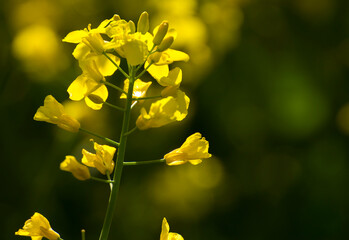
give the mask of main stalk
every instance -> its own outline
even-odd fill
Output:
[[[116,206],[116,202],[120,184],[126,147],[127,139],[127,134],[129,127],[130,117],[131,113],[132,97],[135,78],[135,67],[129,65],[129,85],[126,102],[125,111],[123,116],[123,120],[121,133],[117,155],[115,168],[113,177],[114,183],[110,194],[109,201],[104,221],[99,240],[107,240]]]

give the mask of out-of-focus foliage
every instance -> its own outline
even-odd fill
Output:
[[[165,19],[178,31],[175,48],[190,54],[190,62],[183,66],[183,79],[181,87],[191,99],[191,107],[187,118],[179,125],[175,123],[163,128],[137,132],[130,137],[126,159],[132,161],[160,158],[183,143],[183,137],[200,131],[210,143],[210,152],[215,157],[197,166],[187,165],[172,167],[166,165],[125,167],[115,221],[121,228],[112,230],[111,239],[159,239],[160,222],[165,215],[172,228],[186,239],[343,239],[348,235],[349,173],[349,81],[349,6],[346,0],[297,0],[293,1],[259,0],[214,0],[126,1],[68,0],[14,0],[0,3],[0,78],[1,133],[0,144],[2,166],[0,211],[7,218],[1,222],[3,239],[21,238],[12,235],[35,210],[45,215],[64,239],[80,239],[80,228],[86,228],[88,239],[97,239],[108,200],[108,186],[88,181],[80,182],[58,168],[68,153],[82,159],[81,148],[93,151],[88,135],[65,132],[52,125],[33,121],[34,112],[42,103],[46,95],[53,94],[64,106],[68,114],[75,118],[85,127],[111,138],[118,138],[121,114],[105,107],[97,112],[87,108],[84,103],[68,101],[67,87],[81,73],[72,55],[73,47],[60,41],[68,32],[86,27],[87,22],[96,27],[98,23],[116,13],[137,23],[138,15],[145,10],[149,12],[152,28]],[[121,74],[109,80],[122,88],[124,80]],[[116,101],[112,94],[109,100]]]

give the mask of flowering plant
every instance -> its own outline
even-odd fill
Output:
[[[74,101],[84,100],[87,106],[95,110],[99,110],[105,105],[123,112],[122,126],[119,141],[110,139],[83,128],[77,120],[65,113],[64,107],[51,94],[45,98],[44,105],[39,108],[34,116],[34,120],[52,123],[66,130],[73,132],[83,131],[105,141],[111,145],[104,145],[94,142],[94,154],[82,148],[82,158],[80,163],[74,156],[68,155],[60,165],[61,170],[71,172],[73,176],[79,180],[94,180],[110,184],[110,196],[102,229],[100,235],[100,240],[106,240],[109,234],[119,188],[123,166],[159,163],[165,163],[170,166],[182,164],[189,162],[195,165],[201,163],[202,159],[212,157],[208,152],[208,142],[198,133],[189,136],[181,147],[170,152],[160,159],[134,162],[125,161],[126,147],[128,136],[136,130],[143,130],[160,127],[176,121],[181,121],[187,116],[190,99],[179,87],[182,80],[182,70],[177,67],[170,70],[169,65],[176,61],[188,61],[189,57],[186,53],[172,49],[171,46],[177,35],[176,30],[169,28],[169,22],[164,21],[150,33],[149,28],[149,17],[147,12],[143,12],[138,21],[137,26],[131,21],[123,20],[117,15],[103,21],[97,28],[93,28],[89,24],[86,29],[70,32],[62,41],[77,44],[72,54],[78,61],[82,72],[68,87],[69,98]],[[52,230],[47,219],[39,213],[35,213],[16,234],[24,236],[30,236],[34,239],[38,240],[44,237],[50,240],[61,239],[59,234]],[[164,87],[159,96],[146,96],[147,91],[153,82],[144,82],[142,78],[145,72],[149,73],[159,85]],[[131,122],[130,118],[133,108],[136,104],[148,100],[154,100],[148,110],[142,106],[134,128],[130,128]],[[180,234],[169,232],[169,225],[164,217],[160,240],[183,239]],[[115,90],[120,94],[120,99],[126,99],[122,107],[107,102],[110,89]],[[107,77],[113,75],[117,70],[125,77],[123,89],[108,81]],[[89,168],[96,168],[106,178],[99,178],[91,175]],[[120,65],[125,60],[128,69],[124,70]]]

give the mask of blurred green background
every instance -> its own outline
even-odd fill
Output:
[[[108,1],[86,0],[14,0],[1,2],[0,27],[0,42],[1,170],[1,239],[25,239],[14,234],[36,210],[50,220],[52,226],[65,239],[80,239],[80,229],[86,228],[88,239],[97,239],[103,221],[109,193],[108,186],[95,182],[80,182],[67,173],[59,170],[59,164],[67,154],[81,157],[81,148],[91,149],[92,145],[85,134],[73,134],[46,123],[34,122],[33,117],[46,95],[52,94],[70,110],[81,122],[83,127],[116,139],[120,130],[121,115],[105,106],[101,111],[88,110],[84,103],[69,102],[66,88],[81,72],[71,53],[74,46],[60,41],[68,32],[86,27],[89,22],[94,27],[117,12],[123,19],[136,21],[143,10],[149,11],[152,28],[166,18],[179,33],[175,47],[190,54],[191,62],[177,65],[183,68],[183,89],[191,99],[190,112],[185,120],[162,128],[136,132],[130,139],[127,151],[127,160],[144,160],[157,159],[182,144],[186,137],[199,130],[210,142],[210,151],[215,157],[197,166],[185,165],[174,167],[161,165],[125,167],[110,239],[159,239],[162,218],[166,216],[172,231],[182,234],[186,240],[267,239],[347,239],[349,235],[349,137],[349,70],[349,2],[345,0],[175,0],[164,1],[148,0]],[[121,82],[120,75],[110,81]]]

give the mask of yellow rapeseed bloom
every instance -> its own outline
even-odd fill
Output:
[[[35,212],[33,216],[28,220],[25,223],[22,229],[20,229],[14,234],[24,236],[29,236],[34,240],[40,240],[44,237],[50,240],[56,240],[60,239],[60,235],[52,229],[49,222],[44,216],[39,213]]]
[[[34,117],[34,120],[39,121],[43,121],[55,124],[59,127],[68,131],[74,132],[78,132],[80,127],[80,123],[77,120],[70,116],[65,113],[63,105],[58,102],[52,95],[47,95],[44,101],[44,106],[40,106],[36,113]]]
[[[91,24],[89,24],[88,27],[83,30],[79,30],[73,31],[67,34],[67,36],[62,40],[63,42],[76,43],[80,43],[82,42],[88,46],[93,51],[99,54],[103,53],[105,49],[104,48],[105,43],[102,37],[98,28],[96,29],[91,29]]]
[[[148,114],[144,107],[141,109],[141,113],[136,122],[137,127],[141,130],[144,130],[150,128],[155,128],[160,127],[175,121],[180,121],[184,119],[187,115],[187,110],[189,106],[190,99],[186,96],[184,92],[178,90],[176,97],[170,96],[163,99],[157,101],[151,104]]]
[[[82,164],[78,162],[74,156],[66,156],[65,160],[62,163],[61,161],[60,168],[61,170],[71,172],[75,178],[76,178],[79,180],[85,180],[90,179],[91,176],[88,168]]]
[[[184,240],[184,239],[180,234],[172,232],[169,232],[170,228],[169,229],[169,225],[165,217],[162,222],[162,230],[160,236],[160,240]]]
[[[186,163],[187,161],[194,165],[196,165],[202,162],[202,159],[211,157],[211,154],[208,153],[209,144],[207,140],[205,140],[204,136],[202,139],[200,133],[194,133],[186,139],[186,140],[181,147],[172,151],[164,156],[165,161],[166,159],[166,164],[171,166],[174,165],[178,165]]]
[[[147,33],[143,34],[139,32],[134,32],[136,33],[124,35],[124,38],[120,39],[115,39],[114,44],[114,48],[117,53],[122,57],[126,58],[127,61],[129,65],[135,66],[144,63],[148,54],[152,47],[152,40],[153,38],[151,34],[147,32]]]
[[[95,61],[93,60],[87,60],[79,63],[83,71],[83,73],[76,78],[70,85],[68,88],[69,97],[71,100],[78,101],[85,99],[86,104],[94,110],[98,110],[102,108],[102,103],[97,103],[93,99],[98,98],[103,102],[108,98],[108,91],[105,85],[100,81],[105,81],[104,77],[99,70]],[[89,95],[93,95],[93,98],[89,100]]]
[[[147,82],[143,82],[142,80],[138,79],[134,82],[133,92],[132,97],[135,98],[140,98],[145,96],[147,91],[149,87],[152,83],[151,81]],[[124,89],[122,89],[126,92],[128,92],[129,84],[129,79],[126,79],[124,82]],[[125,99],[127,97],[126,94],[122,93],[120,97],[121,99]]]
[[[162,52],[158,62],[153,63],[147,70],[148,72],[154,79],[159,80],[163,77],[167,77],[169,73],[169,69],[168,65],[176,61],[183,61],[187,62],[189,59],[189,55],[183,52],[176,50],[172,49],[168,49]],[[151,57],[145,65],[146,68],[149,65],[152,58]],[[159,55],[159,52],[155,53]]]
[[[91,153],[84,149],[82,151],[83,157],[81,162],[87,166],[96,168],[98,171],[104,175],[106,175],[106,172],[112,173],[114,169],[114,163],[113,159],[116,149],[116,148],[106,145],[101,145],[94,142],[94,148],[96,152],[96,154]]]
[[[65,42],[74,43],[78,44],[73,52],[73,56],[79,61],[94,60],[98,69],[103,76],[109,76],[113,74],[117,69],[115,65],[111,62],[102,54],[108,47],[109,42],[104,40],[101,35],[101,33],[105,33],[105,29],[101,25],[106,25],[105,21],[111,21],[109,20],[104,20],[97,29],[91,29],[91,25],[89,23],[88,27],[83,30],[78,30],[70,32],[63,40]],[[107,54],[115,63],[120,64],[120,59],[116,56],[112,54],[108,53]]]

